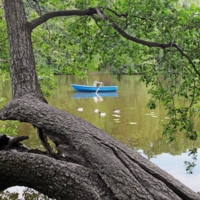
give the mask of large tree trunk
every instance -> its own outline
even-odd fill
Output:
[[[5,16],[6,20],[10,51],[10,73],[12,85],[12,92],[13,98],[23,96],[24,94],[31,93],[38,96],[38,98],[44,99],[38,81],[36,73],[32,42],[31,41],[31,29],[29,24],[27,21],[24,9],[23,2],[20,0],[4,0],[3,3]]]
[[[118,199],[122,200],[131,199],[184,199],[191,200],[200,199],[198,195],[168,174],[144,158],[136,152],[128,148],[104,132],[95,127],[91,124],[77,117],[57,109],[46,104],[40,89],[36,75],[34,58],[31,41],[31,31],[24,12],[22,0],[5,0],[3,1],[10,45],[10,52],[11,60],[10,69],[13,92],[13,99],[3,107],[0,113],[0,119],[4,120],[13,119],[22,122],[28,122],[39,129],[43,130],[56,145],[58,153],[54,155],[42,155],[36,152],[27,151],[25,148],[18,151],[16,145],[17,139],[10,141],[4,137],[0,142],[0,190],[16,185],[21,185],[33,188],[51,197],[58,199],[85,199],[89,200],[100,199]]]

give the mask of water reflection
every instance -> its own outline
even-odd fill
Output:
[[[103,97],[118,97],[118,93],[116,92],[109,92],[93,93],[81,92],[77,92],[73,94],[72,98],[92,98],[103,99]]]
[[[50,105],[82,118],[88,121],[97,127],[103,130],[131,148],[141,152],[142,155],[162,168],[174,176],[189,187],[195,191],[200,191],[200,186],[192,184],[195,175],[195,182],[200,182],[200,158],[198,155],[197,167],[194,172],[194,175],[187,175],[184,166],[184,160],[191,160],[187,155],[187,151],[193,144],[181,134],[177,135],[177,141],[169,144],[164,142],[164,138],[162,135],[162,124],[167,122],[170,119],[166,116],[166,112],[161,104],[153,111],[149,110],[146,106],[149,97],[145,85],[140,82],[138,76],[123,76],[122,81],[118,81],[115,76],[105,75],[92,75],[86,80],[80,80],[72,76],[57,76],[58,88],[53,91],[53,95],[51,99],[48,99]],[[84,84],[91,84],[95,80],[101,80],[107,85],[118,85],[118,92],[108,96],[102,95],[102,93],[98,93],[102,100],[96,96],[89,97],[88,95],[94,95],[90,93],[88,94],[75,93],[71,87],[71,83]],[[27,135],[31,138],[23,143],[30,147],[33,148],[43,149],[37,137],[36,130],[29,124],[25,123],[21,123],[18,131],[18,135]],[[9,99],[11,95],[10,83],[5,83],[0,86],[0,96],[5,96]],[[97,109],[102,113],[106,113],[106,117],[100,117],[98,113],[93,111]],[[200,148],[200,139],[196,143],[196,147]],[[78,112],[76,108],[83,108],[83,112]],[[120,110],[120,113],[115,113],[113,109]],[[200,124],[197,121],[196,125]],[[5,122],[0,122],[1,124]]]
[[[176,155],[172,156],[170,154],[166,153],[162,153],[161,155],[155,156],[155,157],[151,159],[151,161],[161,168],[166,171],[177,179],[191,188],[195,191],[200,191],[200,187],[198,183],[199,183],[200,179],[200,173],[199,166],[200,162],[198,160],[198,165],[194,170],[193,174],[187,174],[185,173],[185,169],[183,166],[183,162],[186,160],[188,160],[188,153],[181,153],[180,155]],[[198,151],[198,154],[200,154],[200,148]]]
[[[78,98],[93,98],[94,102],[96,103],[101,102],[103,101],[103,97],[118,97],[118,93],[116,92],[108,92],[94,93],[80,92],[76,92],[72,97],[73,99]]]
[[[97,103],[103,101],[103,100],[102,96],[101,96],[96,93],[96,96],[93,97],[95,103]]]

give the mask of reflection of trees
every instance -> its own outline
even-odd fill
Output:
[[[20,194],[16,192],[12,192],[12,193],[8,191],[7,190],[1,193],[0,194],[0,200],[51,200],[51,199],[47,197],[48,196],[42,194],[37,191],[30,188],[26,188],[24,189],[22,194]],[[22,196],[22,199],[19,197]]]
[[[178,138],[176,143],[176,141],[169,143],[165,143],[163,139],[165,138],[158,137],[157,139],[155,138],[151,138],[151,135],[144,137],[144,135],[143,134],[143,138],[129,138],[128,145],[131,148],[137,150],[141,149],[143,150],[143,154],[146,155],[149,160],[152,158],[154,158],[158,155],[160,155],[163,153],[167,153],[173,155],[179,155],[187,152],[187,150],[193,146],[193,142],[186,139],[183,134],[181,134],[176,138]],[[200,146],[200,140],[198,140],[195,142],[195,146]]]

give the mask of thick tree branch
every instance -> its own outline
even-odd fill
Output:
[[[55,17],[66,16],[85,16],[92,15],[96,13],[96,9],[92,8],[88,8],[90,9],[82,10],[70,10],[60,11],[50,12],[43,15],[33,20],[29,23],[30,25],[31,30],[32,30],[38,26],[42,24],[48,20]]]
[[[34,188],[44,194],[48,194],[48,196],[54,198],[62,200],[69,199],[89,199],[93,200],[104,199],[111,200],[113,196],[109,195],[109,189],[106,189],[105,185],[97,174],[91,169],[73,163],[69,163],[61,161],[42,155],[32,153],[8,151],[0,151],[0,164],[1,162],[0,171],[0,191],[12,186],[19,185]],[[19,173],[23,171],[25,173]]]
[[[30,28],[33,29],[42,24],[48,20],[55,17],[64,16],[84,16],[93,15],[97,13],[98,13],[100,17],[104,20],[105,20],[109,21],[114,29],[117,30],[118,33],[127,39],[140,44],[145,45],[149,47],[154,47],[167,48],[171,47],[171,43],[167,44],[163,44],[151,42],[146,42],[148,41],[141,40],[132,36],[131,36],[124,31],[115,23],[103,13],[100,9],[96,8],[88,8],[90,9],[82,10],[73,10],[59,11],[51,12],[47,13],[36,19],[32,20],[29,24],[30,24]]]

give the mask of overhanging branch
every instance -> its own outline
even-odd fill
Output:
[[[184,53],[182,49],[176,44],[172,42],[171,42],[167,44],[158,43],[154,42],[151,42],[143,40],[140,39],[132,36],[128,34],[123,30],[111,19],[106,15],[98,8],[96,8],[97,12],[102,19],[108,21],[113,28],[122,36],[128,40],[132,41],[136,43],[144,45],[150,47],[156,47],[164,49],[168,48],[172,48],[172,47],[176,48],[179,53],[188,60],[188,61],[192,66],[196,73],[200,76],[200,72],[197,69],[195,65],[188,55]]]
[[[96,8],[97,12],[102,19],[108,21],[113,28],[122,36],[127,39],[136,43],[144,45],[150,47],[157,47],[164,48],[162,49],[168,48],[172,46],[172,43],[165,44],[153,42],[151,42],[143,40],[140,39],[132,36],[128,34],[123,30],[111,19],[106,15],[98,8]]]
[[[51,12],[45,14],[33,20],[29,23],[30,25],[31,30],[44,23],[48,20],[55,17],[64,16],[90,16],[96,14],[98,14],[100,17],[102,19],[109,22],[112,27],[122,36],[128,40],[132,41],[139,44],[150,47],[156,47],[164,49],[173,47],[177,49],[181,54],[181,55],[185,57],[192,66],[196,73],[200,76],[200,72],[197,70],[195,65],[190,58],[190,57],[183,52],[178,45],[172,42],[166,43],[167,44],[161,43],[153,42],[142,40],[138,38],[132,36],[128,34],[122,29],[111,19],[99,8],[88,8],[90,9],[82,10],[67,10]],[[124,17],[126,16],[124,15],[123,15]]]
[[[87,16],[92,15],[96,13],[96,9],[92,8],[88,8],[90,9],[82,10],[70,10],[56,11],[47,13],[35,19],[30,22],[29,22],[31,30],[32,30],[38,26],[42,24],[48,20],[56,17],[65,16]]]

